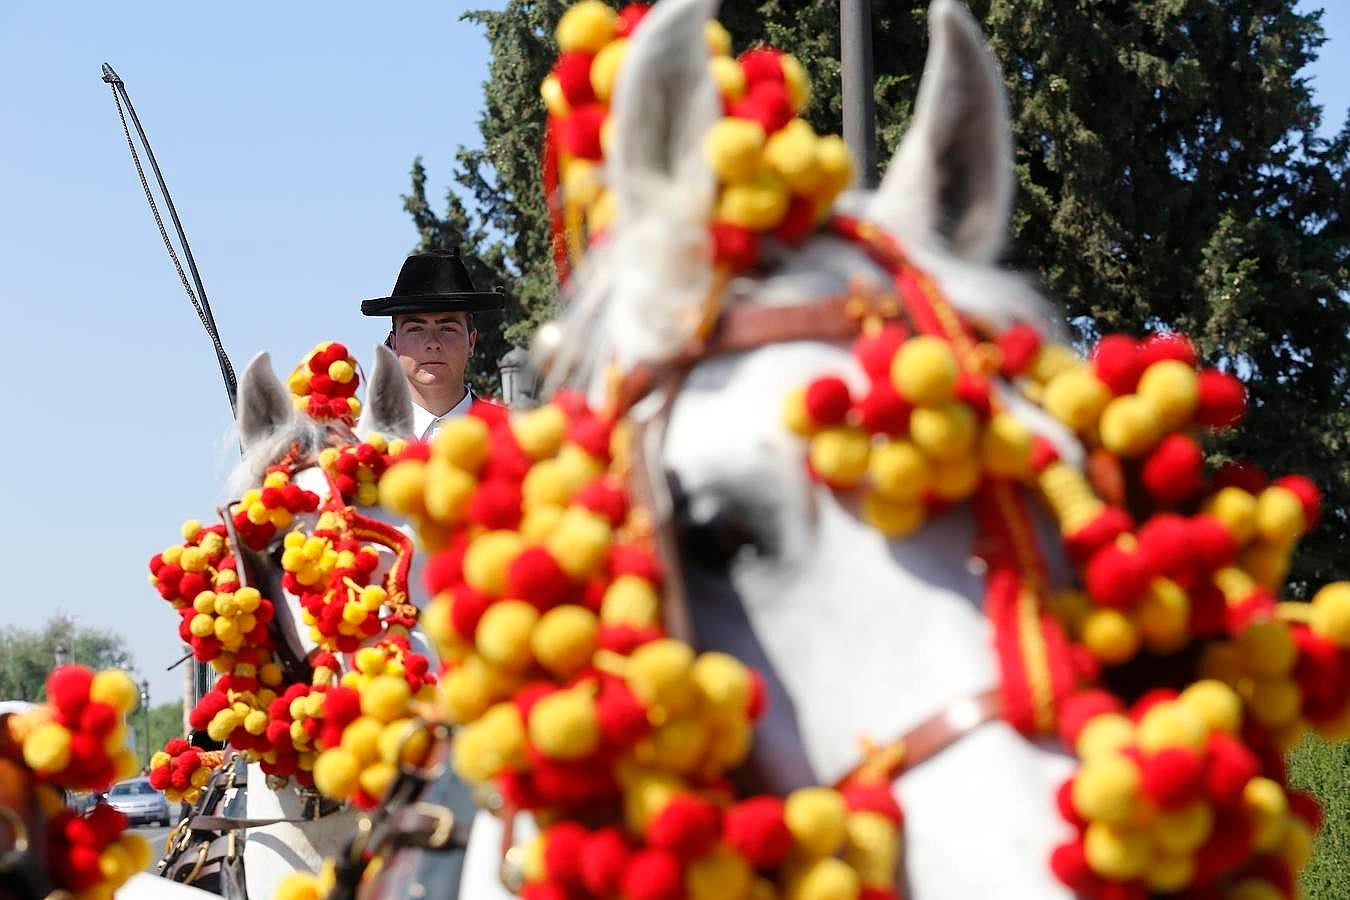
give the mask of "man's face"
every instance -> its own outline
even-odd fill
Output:
[[[470,327],[467,314],[462,312],[399,315],[394,317],[393,347],[409,380],[416,384],[431,387],[450,384],[462,380],[467,362],[476,343],[476,331]]]

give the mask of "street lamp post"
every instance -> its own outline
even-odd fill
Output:
[[[148,680],[144,679],[140,683],[140,698],[142,709],[142,720],[144,735],[143,739],[144,753],[143,759],[146,768],[150,759],[149,707],[149,691]]]
[[[861,186],[874,189],[877,182],[877,152],[876,148],[870,0],[841,0],[840,7],[843,126],[845,140],[858,162]]]

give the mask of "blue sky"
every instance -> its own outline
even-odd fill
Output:
[[[462,11],[501,2],[330,2],[190,4],[160,0],[122,4],[6,0],[0,7],[0,241],[1,376],[10,398],[10,431],[0,443],[0,568],[12,583],[0,598],[0,625],[38,626],[60,608],[87,626],[126,635],[157,703],[175,696],[182,681],[163,668],[178,656],[174,615],[144,581],[147,557],[175,540],[182,519],[211,517],[233,452],[226,435],[231,421],[211,349],[165,255],[132,168],[108,88],[99,79],[101,62],[110,62],[126,81],[174,195],[215,310],[222,338],[238,369],[260,350],[270,349],[277,369],[288,370],[317,340],[341,339],[367,361],[382,324],[358,315],[359,299],[384,294],[417,237],[399,201],[413,156],[423,153],[430,170],[429,194],[440,202],[455,146],[475,143],[487,44],[478,27],[458,21]],[[1329,41],[1312,73],[1330,134],[1344,121],[1350,93],[1350,3],[1325,0]]]

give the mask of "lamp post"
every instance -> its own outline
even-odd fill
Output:
[[[858,162],[861,186],[872,189],[877,183],[877,153],[875,133],[874,90],[872,65],[871,0],[843,0],[840,4],[843,128],[845,140]]]
[[[149,691],[148,680],[143,679],[140,683],[140,698],[142,710],[142,721],[144,734],[143,741],[144,748],[143,765],[147,767],[150,759],[149,709]]]

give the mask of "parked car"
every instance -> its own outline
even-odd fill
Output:
[[[74,792],[66,791],[66,805],[75,812],[82,814],[87,812],[95,805],[101,802],[105,802],[105,795],[101,793],[81,792]]]
[[[163,794],[151,786],[147,778],[137,778],[117,783],[108,793],[105,802],[126,815],[131,824],[156,822],[165,826],[170,825],[170,813],[169,806]]]

